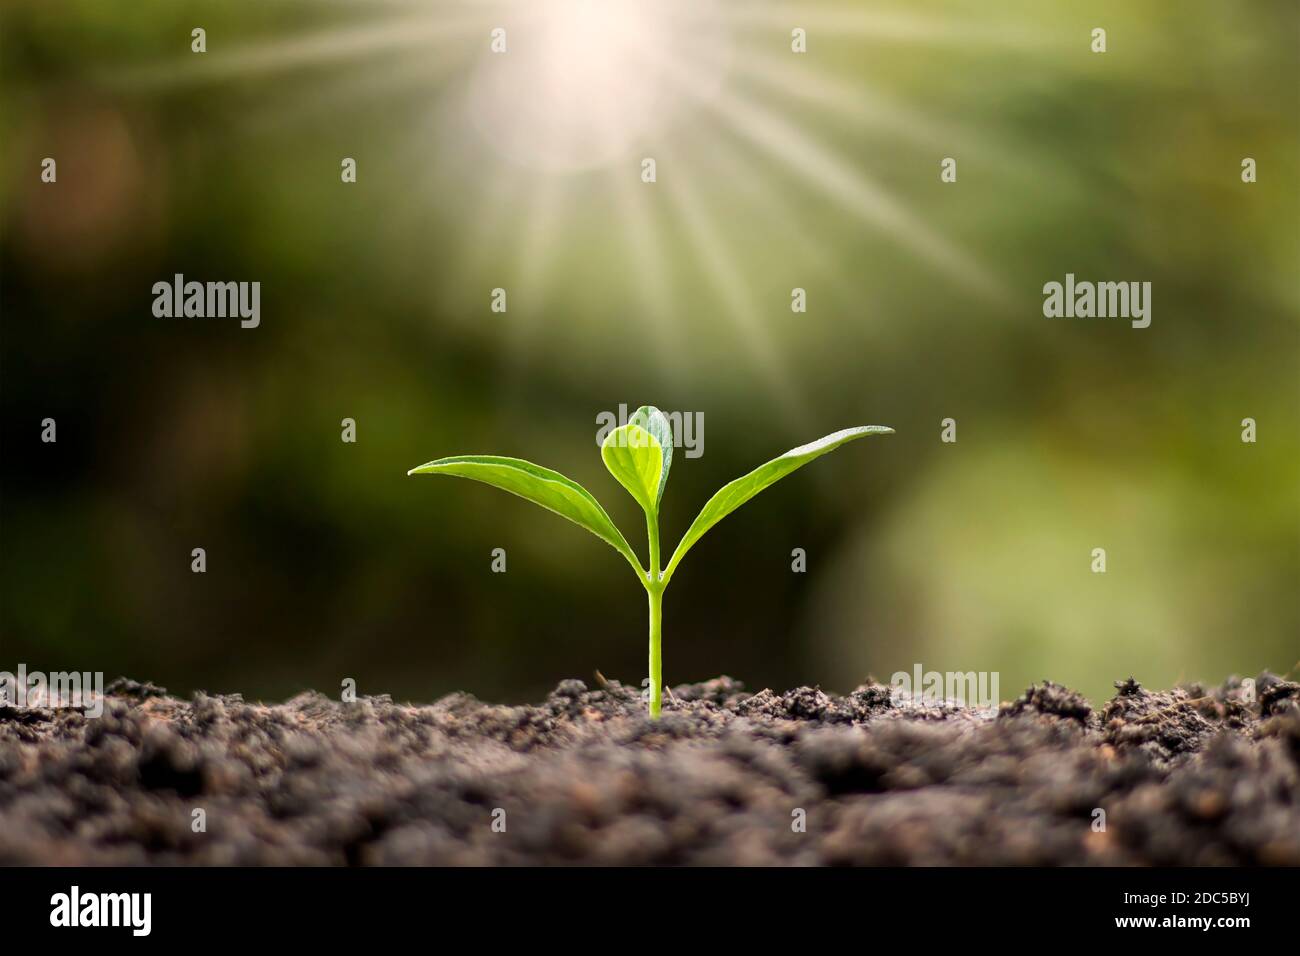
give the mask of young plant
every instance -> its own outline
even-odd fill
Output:
[[[665,567],[661,567],[659,511],[672,460],[673,438],[670,421],[656,407],[642,406],[630,417],[628,424],[610,431],[600,451],[607,469],[641,506],[646,516],[650,567],[643,568],[631,547],[595,498],[579,484],[556,472],[517,458],[478,455],[441,458],[410,470],[407,475],[450,475],[481,481],[531,501],[589,530],[624,556],[647,593],[649,610],[649,715],[658,718],[662,702],[661,657],[662,596],[686,553],[708,530],[755,495],[808,462],[852,440],[871,435],[893,433],[893,429],[882,426],[863,426],[842,430],[791,450],[724,486],[706,504],[685,533]]]

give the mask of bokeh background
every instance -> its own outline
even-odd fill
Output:
[[[999,671],[1003,698],[1048,677],[1103,700],[1130,673],[1151,685],[1293,668],[1300,657],[1300,42],[1300,9],[1293,1],[693,3],[450,2],[9,0],[0,13],[2,408],[0,668],[105,670],[169,686],[277,698],[355,678],[361,691],[424,701],[457,689],[505,702],[536,699],[563,677],[644,677],[645,599],[620,558],[580,528],[479,484],[404,477],[408,467],[451,453],[525,456],[589,486],[640,550],[645,539],[636,507],[602,468],[594,442],[597,414],[643,403],[704,414],[704,456],[677,460],[665,499],[664,538],[674,542],[716,487],[792,446],[853,423],[892,424],[897,435],[851,445],[788,479],[721,524],[695,548],[665,599],[665,678],[674,683],[729,673],[756,688],[816,683],[839,692],[921,662],[927,669]],[[1070,271],[1081,279],[1152,281],[1153,324],[1043,318],[1041,287]],[[192,279],[261,281],[262,325],[153,317],[151,285],[180,272]],[[791,28],[808,30],[808,54],[790,53]],[[44,156],[58,159],[57,185],[39,182]],[[1109,573],[1090,573],[1092,548],[1107,548]],[[507,27],[508,54],[488,51],[495,26]],[[958,182],[940,183],[939,161],[958,159]],[[207,574],[190,573],[191,548],[207,549]],[[942,418],[957,419],[958,443],[939,442]],[[357,159],[358,182],[340,183],[341,158]],[[58,443],[40,443],[42,418],[57,419]],[[1090,52],[1092,28],[1108,30],[1108,53]],[[808,312],[791,313],[791,288],[807,289]],[[207,30],[207,54],[190,52],[192,28]],[[657,159],[657,183],[639,181],[644,156]],[[1258,183],[1240,182],[1245,156],[1258,160]],[[357,444],[340,442],[342,418],[357,420]],[[1239,441],[1246,416],[1258,420],[1258,443]],[[507,549],[508,573],[490,573],[495,547]],[[508,290],[506,314],[488,308],[495,287]],[[794,547],[807,550],[808,573],[791,573]]]

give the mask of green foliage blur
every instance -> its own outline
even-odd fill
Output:
[[[0,668],[102,670],[168,686],[277,698],[355,678],[360,692],[424,701],[458,689],[504,702],[536,699],[561,679],[602,673],[635,685],[645,676],[645,597],[607,546],[556,517],[479,485],[406,478],[406,469],[446,454],[493,453],[533,459],[586,485],[644,555],[640,510],[603,469],[595,439],[599,413],[646,404],[704,415],[704,456],[676,459],[660,525],[673,543],[718,486],[791,447],[852,424],[889,424],[897,435],[851,446],[774,487],[701,541],[665,602],[664,676],[670,684],[730,673],[754,689],[814,684],[840,691],[911,668],[999,671],[1003,699],[1046,677],[1102,700],[1129,674],[1152,686],[1293,668],[1300,659],[1300,8],[1294,2],[912,3],[719,3],[716,86],[688,73],[670,116],[594,167],[555,171],[503,153],[473,95],[491,60],[487,33],[512,5],[301,0],[182,3],[18,0],[0,9],[0,410]],[[1153,324],[1043,318],[1041,286],[1070,272],[1082,279],[1153,282]],[[262,323],[153,317],[151,286],[173,277],[262,282]],[[809,53],[790,53],[790,27],[808,28]],[[683,58],[715,55],[681,30]],[[940,183],[941,158],[958,159],[958,182]],[[40,182],[42,158],[58,159],[58,184]],[[658,182],[640,182],[642,157],[657,158]],[[193,27],[206,28],[208,53],[189,52]],[[340,182],[341,158],[357,159],[357,183]],[[508,312],[490,311],[491,289],[508,289]],[[1257,159],[1258,183],[1241,182],[1242,157]],[[940,443],[940,420],[956,419],[958,442]],[[192,548],[206,548],[208,572],[190,573]],[[1090,572],[1094,547],[1107,549],[1107,574]],[[791,312],[792,288],[807,289],[808,312]],[[43,418],[57,420],[57,444],[40,442]],[[1109,32],[1105,55],[1089,50],[1096,26]],[[1239,440],[1244,417],[1258,421],[1257,443]],[[508,572],[491,573],[492,549],[506,549]],[[793,548],[806,549],[807,573],[791,573]],[[339,440],[347,417],[357,421],[357,443]]]

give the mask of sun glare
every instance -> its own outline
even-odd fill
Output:
[[[622,160],[629,148],[665,128],[690,102],[664,74],[682,37],[709,32],[709,43],[692,43],[692,48],[709,52],[693,63],[693,75],[702,76],[704,86],[716,85],[724,70],[728,43],[713,3],[702,0],[550,0],[527,7],[529,17],[506,28],[493,52],[481,57],[470,79],[464,106],[472,125],[494,149],[520,165],[558,171],[590,169]]]
[[[249,123],[295,123],[365,102],[429,97],[431,122],[413,127],[408,149],[435,170],[453,170],[458,193],[477,193],[479,206],[458,240],[463,273],[514,266],[514,299],[529,305],[511,314],[511,354],[530,355],[557,256],[577,217],[599,209],[611,249],[625,250],[624,272],[666,369],[672,369],[694,312],[680,308],[675,283],[690,270],[702,274],[714,293],[718,324],[787,421],[799,425],[806,395],[785,366],[779,331],[767,323],[771,303],[755,300],[737,236],[712,184],[719,175],[761,201],[805,255],[826,260],[823,226],[794,199],[798,191],[827,200],[878,241],[906,249],[938,274],[987,302],[1006,302],[1004,286],[972,253],[935,228],[825,133],[819,112],[897,139],[945,149],[959,139],[987,159],[991,147],[892,98],[897,94],[837,75],[835,58],[810,54],[799,37],[806,32],[829,46],[844,35],[867,36],[883,44],[945,43],[966,28],[912,13],[855,11],[854,5],[748,0],[426,0],[419,7],[296,36],[245,44],[119,73],[114,80],[130,88],[226,82],[235,78],[297,72],[313,77],[313,94],[267,100],[269,116],[249,117]],[[983,43],[1023,46],[1025,36],[1001,33],[980,17],[970,27]],[[412,188],[415,202],[436,204],[447,183],[437,172]],[[671,170],[657,179],[644,179],[646,156]],[[712,160],[706,175],[687,158],[702,155]],[[587,190],[604,191],[594,201],[572,202]]]

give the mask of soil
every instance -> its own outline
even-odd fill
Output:
[[[638,692],[614,682],[565,681],[539,706],[498,706],[459,693],[422,707],[378,697],[344,703],[310,692],[278,705],[247,703],[237,694],[176,699],[153,685],[116,680],[98,720],[74,710],[0,707],[0,864],[1085,864],[1300,865],[1300,685],[1263,674],[1251,693],[1236,678],[1215,689],[1193,686],[1153,693],[1130,679],[1098,713],[1079,695],[1049,681],[995,712],[916,702],[873,683],[840,697],[812,688],[751,694],[729,677],[674,688],[659,722],[648,721]],[[207,829],[195,833],[200,809]]]

